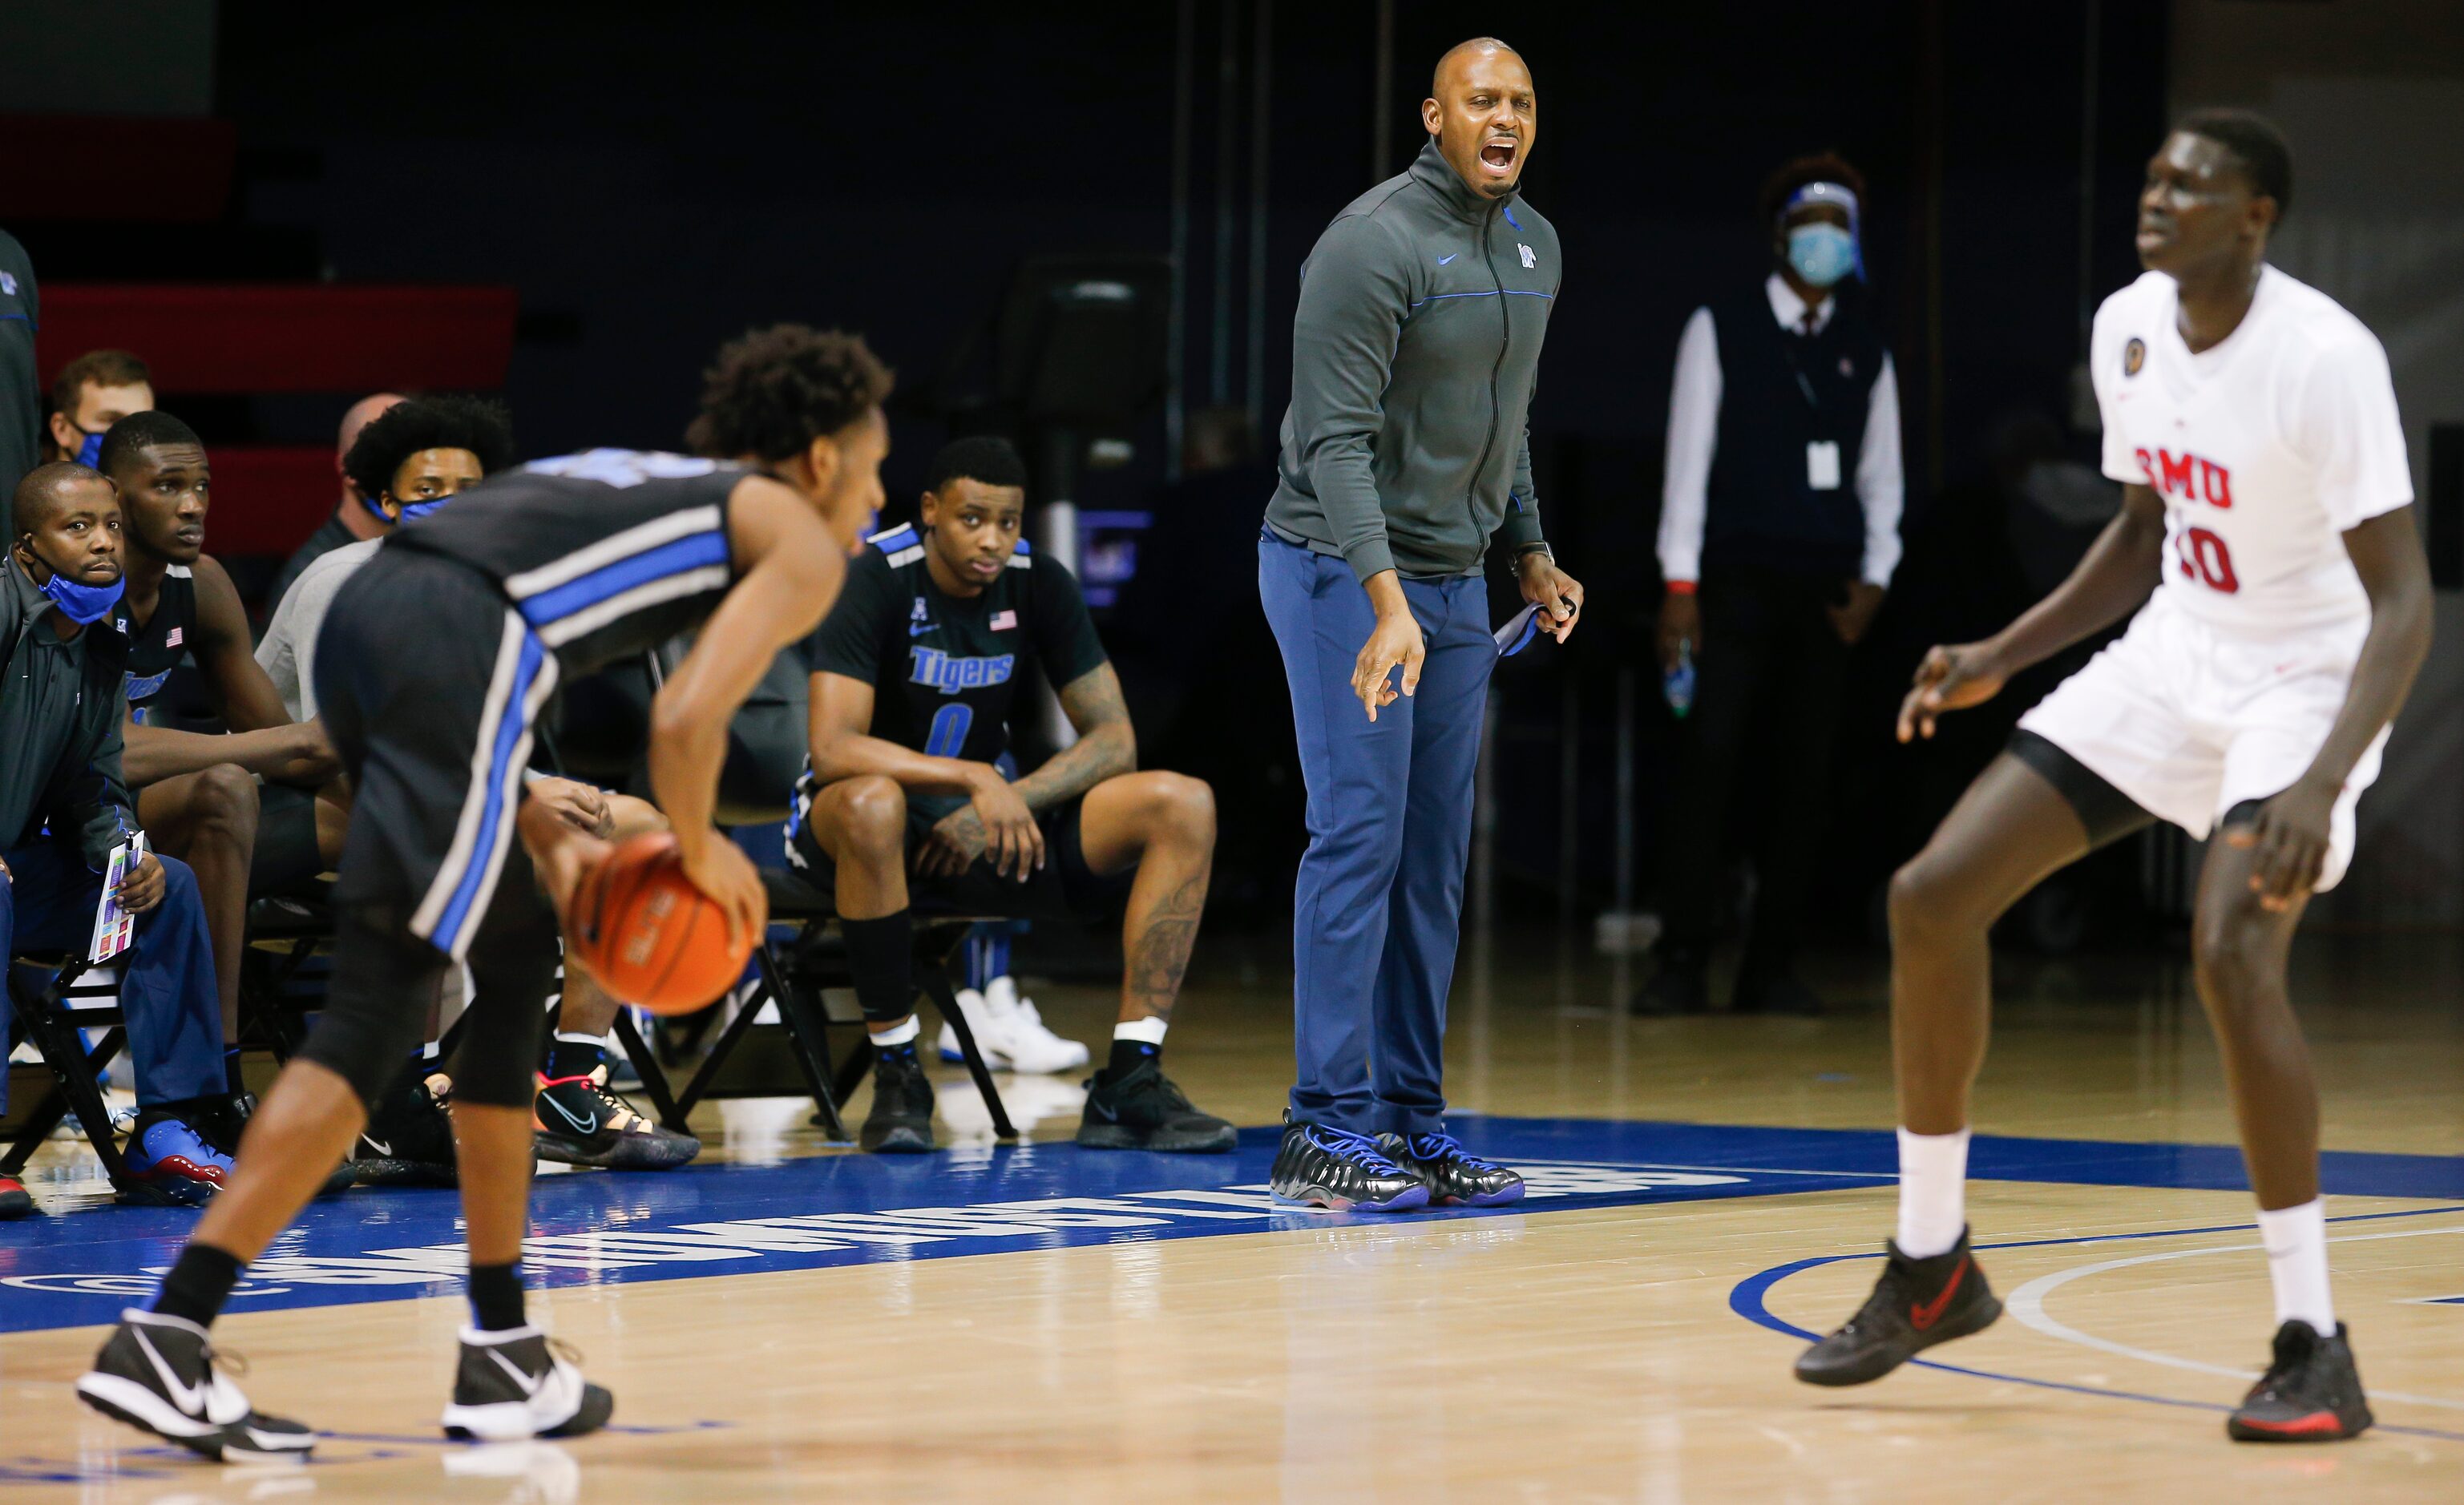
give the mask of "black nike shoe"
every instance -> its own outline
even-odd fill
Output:
[[[1368,1136],[1289,1119],[1287,1110],[1287,1124],[1270,1174],[1270,1191],[1275,1200],[1339,1211],[1401,1211],[1427,1206],[1430,1190],[1419,1175],[1396,1163]]]
[[[303,1456],[314,1447],[315,1433],[301,1423],[255,1412],[238,1387],[216,1367],[216,1360],[244,1372],[232,1355],[217,1355],[205,1329],[188,1320],[128,1308],[98,1354],[93,1368],[76,1383],[77,1396],[92,1408],[208,1457],[227,1461]]]
[[[1108,1068],[1099,1069],[1088,1083],[1089,1094],[1075,1140],[1080,1146],[1102,1149],[1140,1149],[1168,1152],[1224,1152],[1236,1147],[1237,1131],[1231,1123],[1196,1109],[1179,1088],[1163,1074],[1158,1060],[1151,1058],[1115,1079]]]
[[[561,1343],[553,1343],[538,1326],[528,1326],[496,1331],[463,1328],[453,1398],[442,1414],[442,1425],[449,1437],[493,1442],[583,1435],[603,1428],[613,1414],[613,1393],[583,1379],[577,1366],[578,1355]]]
[[[1375,1143],[1388,1158],[1419,1178],[1428,1189],[1430,1205],[1501,1206],[1520,1200],[1527,1190],[1522,1177],[1515,1171],[1469,1154],[1454,1137],[1439,1132],[1406,1136],[1391,1133],[1377,1135]]]
[[[933,1086],[913,1052],[880,1053],[874,1066],[872,1102],[859,1134],[859,1147],[869,1153],[928,1153],[935,1148],[932,1123],[935,1100]]]
[[[1878,1380],[1927,1347],[1984,1330],[1999,1318],[2003,1309],[1970,1253],[1969,1235],[1964,1229],[1958,1242],[1943,1255],[1911,1260],[1890,1243],[1885,1267],[1866,1303],[1845,1325],[1807,1348],[1795,1362],[1794,1376],[1807,1384],[1828,1386],[1853,1385]]]
[[[667,1170],[695,1159],[702,1145],[697,1138],[654,1124],[607,1086],[608,1069],[604,1063],[587,1075],[552,1080],[541,1077],[534,1106],[536,1153],[539,1159],[577,1166],[627,1170]]]
[[[414,1069],[405,1074],[380,1103],[355,1145],[354,1159],[361,1182],[373,1186],[451,1188],[458,1185],[458,1167],[450,1113],[451,1079],[439,1072],[424,1076]]]
[[[2284,1442],[2321,1442],[2354,1438],[2375,1421],[2364,1395],[2345,1325],[2340,1323],[2334,1337],[2321,1336],[2308,1321],[2297,1320],[2282,1323],[2273,1338],[2273,1363],[2226,1423],[2229,1436],[2237,1441]]]

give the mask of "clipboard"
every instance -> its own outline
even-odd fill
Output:
[[[121,907],[117,893],[126,875],[138,865],[146,852],[145,833],[139,831],[112,849],[105,873],[94,930],[90,961],[99,965],[121,953],[132,944],[136,916]]]

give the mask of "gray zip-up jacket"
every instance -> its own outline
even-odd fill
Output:
[[[1281,537],[1345,559],[1361,581],[1391,567],[1408,578],[1477,573],[1492,534],[1517,549],[1543,539],[1529,454],[1528,414],[1548,317],[1562,278],[1559,244],[1554,229],[1518,195],[1492,201],[1473,192],[1442,159],[1433,140],[1408,170],[1357,198],[1333,220],[1303,265],[1295,327],[1293,394],[1281,431],[1280,477],[1265,521]]]
[[[0,851],[33,841],[48,819],[54,839],[75,848],[96,873],[105,870],[112,848],[138,825],[121,772],[122,726],[126,713],[122,688],[128,647],[118,611],[64,643],[45,622],[54,604],[25,574],[12,555],[0,563]]]

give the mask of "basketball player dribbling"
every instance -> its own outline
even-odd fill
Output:
[[[2198,884],[2192,937],[2197,991],[2217,1036],[2269,1259],[2277,1320],[2271,1363],[2227,1423],[2236,1440],[2326,1441],[2355,1436],[2371,1423],[2352,1353],[2331,1300],[2318,1160],[2318,1099],[2308,1050],[2287,996],[2286,954],[2306,901],[2343,877],[2354,847],[2354,809],[2431,640],[2431,592],[2388,363],[2372,333],[2327,296],[2265,265],[2267,239],[2290,202],[2290,155],[2274,126],[2244,112],[2208,111],[2185,119],[2149,162],[2136,241],[2146,273],[2106,300],[2095,320],[2090,360],[2103,423],[2103,471],[2125,486],[2123,507],[2065,583],[1991,640],[1930,650],[1900,712],[1899,737],[1930,736],[1940,714],[1988,701],[2012,675],[2138,611],[2126,633],[2023,717],[2010,749],[1979,776],[1889,891],[1901,1177],[1897,1233],[1874,1294],[1855,1317],[1797,1359],[1796,1377],[1823,1386],[1869,1383],[1932,1344],[1983,1330],[2002,1310],[1971,1254],[1963,1204],[1971,1088],[1988,1040],[1990,925],[2041,879],[2102,844],[2162,818],[2211,841]]]
[[[788,325],[751,334],[724,349],[708,377],[694,447],[739,463],[607,448],[539,462],[491,478],[400,530],[338,593],[318,641],[317,697],[357,796],[334,895],[337,950],[326,1008],[249,1123],[231,1181],[210,1205],[149,1310],[128,1309],[76,1388],[95,1409],[222,1461],[306,1453],[316,1434],[301,1423],[256,1412],[217,1363],[208,1330],[248,1262],[289,1224],[367,1122],[367,1112],[416,1041],[444,969],[467,959],[474,982],[452,1101],[473,1305],[444,1429],[489,1442],[585,1433],[606,1424],[614,1404],[527,1319],[519,1265],[532,1169],[534,1065],[557,961],[558,917],[585,867],[608,849],[525,794],[532,728],[560,680],[703,628],[652,704],[649,780],[675,833],[684,875],[726,910],[737,934],[767,920],[760,878],[712,819],[730,721],[783,646],[809,634],[840,591],[847,550],[880,505],[889,375],[858,338]]]

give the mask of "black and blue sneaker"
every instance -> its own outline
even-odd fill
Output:
[[[1441,1131],[1408,1135],[1379,1134],[1375,1144],[1390,1159],[1419,1178],[1428,1189],[1430,1205],[1489,1207],[1516,1202],[1525,1194],[1525,1183],[1519,1173],[1470,1154],[1455,1138]]]
[[[1270,1192],[1277,1201],[1351,1211],[1402,1211],[1427,1206],[1430,1189],[1418,1174],[1398,1165],[1369,1136],[1290,1119],[1287,1111],[1286,1127],[1270,1174]]]

